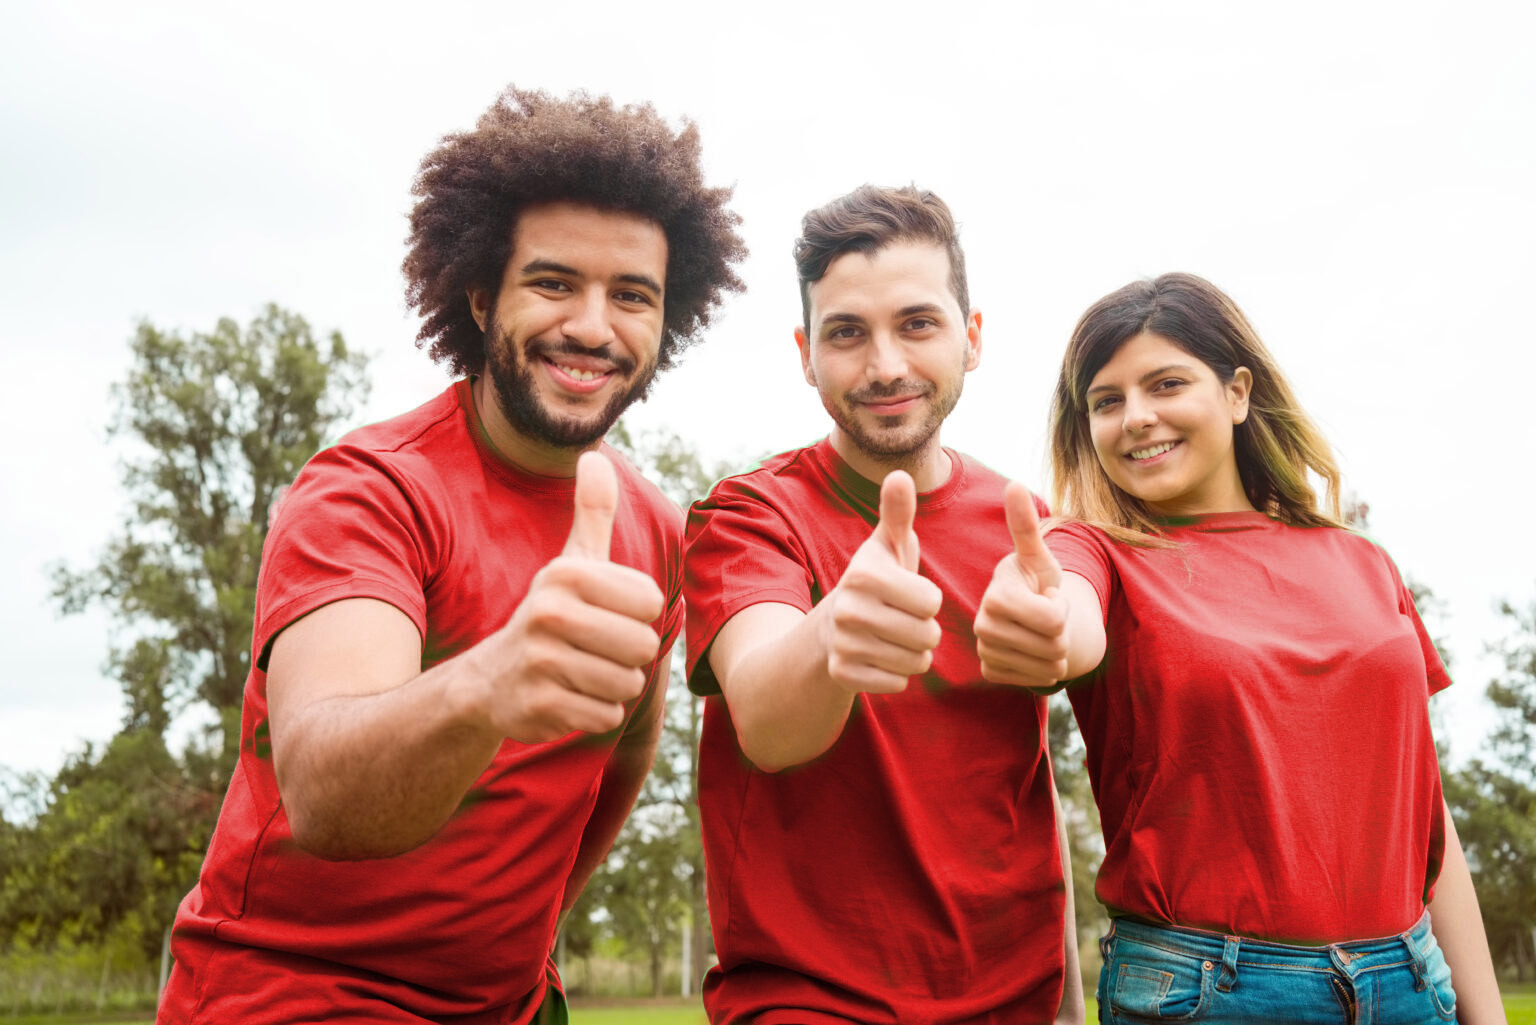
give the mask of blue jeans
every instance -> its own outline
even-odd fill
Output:
[[[1310,1025],[1439,1025],[1455,1021],[1455,999],[1449,969],[1431,931],[1427,912],[1411,930],[1394,937],[1333,944],[1325,947],[1292,946],[1197,930],[1154,925],[1129,918],[1115,919],[1100,945],[1104,960],[1097,991],[1101,1023],[1196,1022],[1218,1025],[1259,1022]]]

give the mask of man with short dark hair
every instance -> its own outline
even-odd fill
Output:
[[[239,759],[198,886],[181,904],[171,946],[178,960],[161,1006],[160,1022],[390,1022],[521,1023],[563,1020],[563,1001],[548,956],[558,923],[612,843],[651,764],[660,727],[670,647],[681,624],[680,513],[601,439],[619,415],[701,330],[725,293],[741,288],[731,268],[745,254],[724,191],[703,186],[695,129],[673,132],[649,106],[621,107],[579,94],[566,100],[509,88],[471,131],[450,136],[422,162],[404,271],[433,356],[464,377],[420,409],[353,433],[311,460],[287,493],[264,550]]]
[[[1082,1020],[1082,1000],[1060,830],[1045,748],[1045,702],[1022,688],[991,686],[982,680],[972,626],[978,601],[1001,557],[1013,548],[1002,505],[1005,479],[940,442],[940,432],[981,352],[981,315],[969,305],[962,254],[950,210],[932,192],[865,187],[806,215],[796,252],[806,322],[796,333],[803,370],[834,422],[828,439],[767,460],[754,472],[723,480],[690,514],[685,542],[688,665],[692,689],[708,696],[701,749],[700,796],[712,922],[720,963],[705,980],[705,1002],[712,1022],[793,1025],[832,1023],[1017,1023]]]

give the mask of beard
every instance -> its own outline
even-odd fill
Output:
[[[601,440],[631,403],[646,397],[658,369],[655,359],[641,367],[633,358],[614,352],[610,346],[587,347],[568,339],[552,343],[533,341],[523,345],[500,330],[493,317],[485,332],[486,369],[504,415],[513,428],[528,438],[560,448],[585,448]],[[562,415],[540,399],[531,360],[560,355],[594,356],[611,362],[616,377],[629,379],[629,386],[616,392],[601,411],[586,416]]]
[[[951,388],[943,389],[931,382],[913,382],[902,379],[886,384],[871,384],[846,394],[840,401],[823,395],[823,405],[841,430],[861,451],[882,461],[902,461],[917,454],[928,445],[959,401],[963,376]],[[857,404],[873,399],[917,395],[930,395],[930,402],[910,422],[902,423],[903,417],[860,415]]]

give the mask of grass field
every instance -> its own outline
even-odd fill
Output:
[[[1502,989],[1501,993],[1509,1025],[1536,1025],[1536,985],[1527,984],[1519,986],[1510,986]]]

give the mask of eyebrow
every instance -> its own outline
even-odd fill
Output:
[[[521,273],[525,275],[541,273],[552,273],[575,277],[583,276],[577,269],[552,260],[539,258],[530,261],[521,267]],[[661,295],[664,291],[663,286],[653,278],[647,275],[634,273],[616,275],[615,281],[645,287]]]
[[[1187,371],[1192,371],[1193,367],[1183,364],[1169,364],[1153,370],[1141,376],[1138,380],[1137,384],[1143,384],[1152,379],[1170,371],[1180,370]],[[1111,385],[1101,385],[1096,387],[1090,387],[1085,394],[1090,396],[1098,392],[1117,390]]]
[[[922,303],[907,306],[897,310],[895,315],[896,319],[904,319],[918,314],[937,315],[942,316],[944,311],[941,305],[934,303]],[[847,324],[861,325],[865,323],[865,318],[852,313],[834,312],[823,317],[820,322],[823,327],[834,324],[840,325]]]

